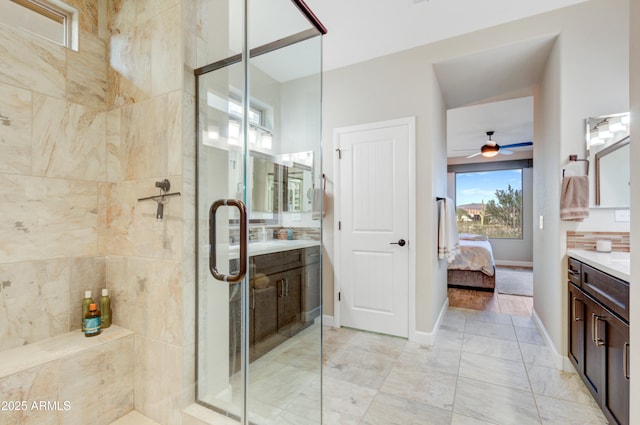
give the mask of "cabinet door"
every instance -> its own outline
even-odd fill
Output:
[[[320,281],[321,269],[321,264],[318,262],[304,266],[304,283],[302,289],[302,297],[303,303],[302,307],[303,315],[303,320],[306,322],[310,322],[320,315],[321,286]]]
[[[605,358],[606,350],[605,346],[606,336],[606,322],[603,320],[606,316],[604,310],[591,299],[585,297],[585,347],[583,365],[583,372],[586,380],[585,384],[597,402],[602,404],[602,397],[605,381]]]
[[[629,425],[629,375],[628,364],[629,360],[628,356],[629,352],[629,326],[610,313],[605,320],[607,329],[606,352],[606,384],[602,407],[610,422],[623,425]]]
[[[585,328],[585,298],[577,288],[570,283],[569,286],[569,357],[574,366],[579,373],[584,373]]]
[[[284,328],[296,322],[300,321],[302,308],[302,292],[303,268],[299,267],[279,274],[281,277],[278,282],[279,286],[278,311],[278,329],[279,333]]]
[[[253,327],[254,333],[253,339],[256,343],[260,342],[277,331],[277,318],[278,314],[277,305],[277,292],[275,286],[269,286],[265,288],[253,290],[252,309],[254,317]]]

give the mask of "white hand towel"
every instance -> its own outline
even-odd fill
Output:
[[[453,200],[446,198],[438,202],[438,259],[445,259],[449,262],[453,261],[459,249],[459,244],[458,231],[456,218],[456,209]]]

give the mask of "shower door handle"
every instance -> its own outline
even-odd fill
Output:
[[[209,212],[209,242],[210,246],[209,265],[210,272],[215,279],[225,282],[234,283],[240,282],[245,276],[247,268],[247,217],[246,206],[242,201],[235,199],[222,199],[214,202],[211,206]],[[240,264],[239,273],[235,275],[226,275],[219,273],[217,269],[216,246],[216,222],[215,217],[217,210],[222,206],[230,206],[238,208],[240,215],[240,240],[239,244],[240,250]]]

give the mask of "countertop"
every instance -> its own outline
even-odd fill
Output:
[[[289,250],[306,248],[320,245],[320,240],[277,240],[269,240],[265,242],[250,242],[248,248],[248,256],[253,256],[267,254]],[[230,258],[237,258],[239,255],[239,244],[233,244],[228,247]]]
[[[570,249],[566,252],[568,256],[587,264],[606,273],[623,280],[630,283],[630,252],[615,252],[605,253],[601,252],[577,249]]]

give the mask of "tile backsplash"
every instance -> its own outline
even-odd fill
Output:
[[[630,236],[629,232],[581,232],[567,231],[567,249],[581,249],[595,251],[596,249],[596,241],[600,239],[612,240],[612,250],[619,252],[630,252]]]

